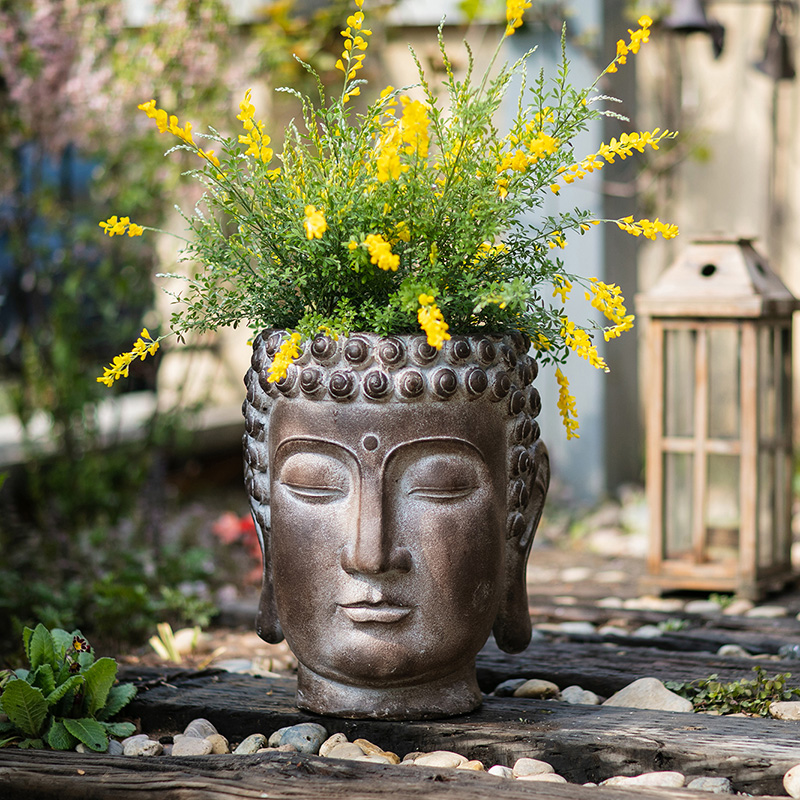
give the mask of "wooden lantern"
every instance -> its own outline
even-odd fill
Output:
[[[792,416],[792,314],[799,303],[748,240],[711,239],[694,242],[647,293],[637,297],[637,309],[647,320],[646,418],[647,422],[646,482],[650,521],[648,570],[653,589],[731,592],[753,599],[783,587],[791,578]]]

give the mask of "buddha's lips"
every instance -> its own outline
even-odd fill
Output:
[[[412,607],[393,605],[385,601],[373,603],[362,601],[354,603],[339,605],[346,616],[354,622],[359,623],[373,622],[378,623],[391,623],[398,622],[406,617],[411,611]]]

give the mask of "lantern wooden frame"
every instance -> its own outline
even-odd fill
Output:
[[[648,320],[646,392],[647,458],[646,478],[650,525],[648,556],[649,583],[656,590],[694,590],[732,592],[755,600],[793,580],[791,552],[792,432],[791,359],[792,313],[799,304],[747,240],[727,241],[720,239],[694,242],[647,294],[637,297],[637,310]],[[720,401],[726,389],[731,403]]]

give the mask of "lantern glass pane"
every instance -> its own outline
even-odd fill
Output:
[[[672,437],[692,437],[694,432],[695,358],[697,331],[688,329],[669,329],[665,331],[664,350],[664,435]]]
[[[738,439],[740,435],[740,343],[741,337],[740,330],[733,326],[708,328],[708,434],[710,438],[721,439]]]
[[[775,525],[777,521],[775,517],[775,456],[770,450],[763,450],[759,453],[758,476],[758,541],[757,545],[758,555],[758,563],[760,567],[767,567],[775,562]]]
[[[664,557],[668,559],[688,558],[692,555],[693,479],[693,455],[685,453],[664,453],[664,504]]]
[[[739,456],[709,454],[707,464],[707,491],[705,519],[707,556],[711,561],[724,561],[736,559],[738,555],[740,518],[739,501],[740,482],[739,477]]]
[[[777,410],[778,396],[776,381],[775,331],[773,327],[765,326],[758,330],[758,383],[759,435],[761,439],[773,440],[778,434],[778,415]]]

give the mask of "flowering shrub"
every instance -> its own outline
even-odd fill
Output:
[[[289,124],[278,155],[247,91],[240,105],[241,132],[230,137],[213,130],[201,135],[150,100],[138,107],[178,141],[174,149],[189,150],[200,159],[195,174],[206,188],[203,206],[186,218],[192,234],[182,254],[200,266],[175,299],[180,305],[170,322],[177,337],[246,321],[255,329],[275,327],[291,331],[272,365],[270,380],[280,380],[305,338],[360,330],[392,335],[422,329],[437,349],[454,333],[518,330],[528,334],[541,362],[557,365],[560,411],[570,439],[578,434],[575,403],[560,367],[572,352],[607,372],[595,339],[613,339],[634,325],[618,287],[567,272],[559,255],[571,235],[583,235],[600,222],[613,222],[632,236],[677,236],[676,226],[646,219],[599,220],[580,208],[551,217],[543,212],[545,199],[595,171],[675,136],[670,131],[634,132],[602,144],[598,151],[578,159],[572,146],[575,137],[603,114],[595,85],[579,90],[570,85],[562,35],[562,65],[551,83],[541,73],[528,85],[524,68],[529,53],[511,65],[496,66],[503,40],[515,33],[530,2],[507,0],[507,24],[486,72],[475,78],[471,52],[466,76],[457,79],[439,28],[439,43],[449,103],[440,102],[412,49],[420,80],[412,95],[388,85],[362,113],[349,103],[366,84],[360,77],[371,35],[360,0],[348,18],[337,68],[344,74],[340,93],[329,99],[320,80],[318,102],[289,89],[302,106],[302,126]],[[582,286],[587,301],[605,316],[607,325],[569,320],[562,306],[575,285]],[[651,20],[643,15],[602,74],[613,73],[648,40]],[[522,77],[517,111],[506,134],[499,133],[494,120],[515,75]],[[127,373],[128,364],[159,340],[148,340],[108,368],[99,380],[109,385]],[[102,224],[107,234],[138,235],[141,228],[113,217]],[[200,145],[195,137],[215,143],[213,148]]]

